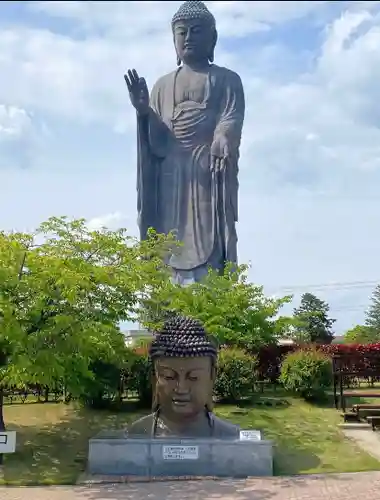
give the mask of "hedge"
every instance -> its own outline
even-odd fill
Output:
[[[295,345],[269,345],[263,347],[256,352],[251,353],[256,356],[257,362],[257,369],[258,379],[261,381],[268,381],[275,384],[278,380],[280,375],[281,363],[283,359],[288,353],[293,352],[299,348]]]
[[[344,360],[347,366],[343,366],[344,370],[351,371],[372,370],[380,375],[380,343],[363,345],[359,344],[343,345],[339,344],[319,345],[270,345],[263,347],[256,352],[247,353],[231,348],[223,349],[220,353],[218,362],[219,366],[219,379],[216,383],[215,394],[220,399],[230,401],[245,397],[250,397],[255,389],[256,381],[267,381],[271,383],[280,383],[281,366],[285,358],[292,353],[299,351],[308,352],[313,351],[320,352],[330,358],[335,354],[348,355]],[[151,386],[152,375],[150,371],[150,366],[147,354],[147,346],[139,346],[132,350],[134,361],[129,366],[126,384],[129,390],[137,392],[141,403],[146,407],[150,406],[152,397]]]
[[[380,343],[374,344],[353,344],[341,345],[337,344],[333,345],[321,345],[316,348],[331,358],[335,355],[341,355],[340,367],[343,372],[348,372],[360,374],[360,372],[366,372],[375,376],[380,376]]]
[[[254,352],[244,354],[246,360],[249,355],[248,369],[252,371],[248,384],[253,387],[256,381],[267,381],[271,383],[279,382],[281,366],[285,356],[300,349],[304,351],[313,350],[320,351],[330,357],[339,354],[343,357],[343,370],[349,372],[356,372],[365,371],[369,372],[368,376],[373,382],[380,377],[380,343],[373,344],[340,344],[318,345],[268,345]],[[83,394],[90,404],[102,404],[102,399],[120,399],[124,389],[137,393],[141,402],[148,407],[151,403],[152,394],[151,389],[151,378],[150,366],[147,355],[147,346],[140,346],[134,349],[129,349],[125,365],[121,371],[121,385],[118,381],[118,369],[98,362],[92,369],[95,378],[88,381],[91,387],[83,387]],[[55,388],[41,387],[35,384],[27,384],[27,387],[3,387],[4,394],[11,395],[19,394],[23,397],[28,394],[44,395],[46,402],[49,397],[49,393],[54,393],[54,400],[65,394],[63,381],[58,381]],[[234,361],[235,366],[224,367],[223,371],[225,375],[230,369],[237,372],[237,366],[242,364]],[[219,394],[220,397],[229,397],[226,392],[225,395]],[[246,369],[244,377],[248,379]],[[218,393],[221,387],[219,383]],[[240,393],[240,389],[234,391]]]
[[[277,382],[279,378],[281,369],[281,364],[286,355],[292,352],[300,350],[316,350],[321,352],[332,358],[335,355],[342,355],[342,365],[343,371],[351,372],[370,371],[380,375],[380,342],[373,344],[338,344],[316,345],[295,345],[297,344],[283,346],[279,345],[270,345],[263,348],[256,353],[258,362],[258,376],[259,380],[267,380],[273,383]]]

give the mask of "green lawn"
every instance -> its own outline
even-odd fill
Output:
[[[88,439],[103,428],[120,428],[140,415],[135,412],[113,413],[105,411],[92,411],[55,403],[43,404],[26,403],[9,405],[4,409],[8,429],[17,431],[17,452],[12,455],[6,455],[2,475],[0,482],[13,485],[38,484],[74,484],[80,473],[85,469]],[[287,405],[271,407],[261,406],[245,407],[227,406],[217,406],[215,413],[238,424],[243,428],[261,429],[266,437],[274,440],[276,444],[275,461],[275,475],[284,475],[329,472],[348,472],[380,469],[380,464],[350,442],[346,441],[337,426],[341,419],[338,412],[331,408],[319,408],[292,397],[286,396]]]

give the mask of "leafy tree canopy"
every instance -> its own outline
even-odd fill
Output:
[[[371,302],[366,314],[365,324],[376,332],[380,332],[380,284],[375,289],[371,297]]]
[[[310,293],[304,293],[301,298],[301,302],[299,308],[294,309],[294,317],[296,321],[294,328],[294,335],[297,341],[316,343],[323,343],[327,344],[331,343],[333,336],[332,326],[336,320],[329,318],[329,304]]]
[[[163,263],[163,257],[169,246],[173,244],[172,239],[151,233],[147,241],[139,242],[128,235],[124,229],[113,231],[103,228],[99,230],[90,230],[83,219],[69,221],[66,217],[53,217],[39,227],[34,234],[0,232],[0,342],[2,358],[0,380],[4,384],[21,384],[27,381],[52,386],[56,380],[63,381],[70,392],[74,394],[80,392],[82,379],[90,377],[89,365],[97,359],[116,363],[122,361],[125,344],[119,325],[121,321],[132,320],[139,315],[138,305],[141,297],[147,296],[168,280],[168,272]]]
[[[263,288],[249,282],[247,276],[247,265],[236,268],[228,265],[223,275],[211,270],[202,282],[189,285],[185,287],[169,283],[160,292],[159,296],[150,298],[150,302],[145,304],[145,310],[150,312],[141,322],[150,329],[157,329],[165,316],[169,314],[176,312],[198,318],[205,326],[209,334],[215,337],[219,344],[236,346],[248,349],[254,349],[266,344],[275,342],[278,338],[282,337],[290,322],[289,318],[279,316],[279,311],[284,304],[291,301],[291,297],[285,297],[277,299],[266,297],[263,292]]]
[[[374,328],[364,325],[357,325],[346,332],[344,336],[344,343],[351,343],[366,344],[379,342],[379,334]]]

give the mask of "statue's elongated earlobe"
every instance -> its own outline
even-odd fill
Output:
[[[214,28],[213,38],[212,49],[211,47],[210,53],[208,57],[209,62],[212,63],[213,63],[214,59],[214,53],[217,42],[218,36],[217,30],[215,29]]]
[[[151,380],[152,382],[152,411],[155,412],[158,410],[159,406],[159,395],[158,395],[156,379],[155,375],[153,375]]]

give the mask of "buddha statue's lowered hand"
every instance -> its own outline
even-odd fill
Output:
[[[211,165],[210,167],[212,172],[221,172],[225,171],[230,153],[230,150],[228,140],[224,135],[218,135],[214,140],[211,146]]]
[[[148,87],[144,78],[140,77],[135,69],[131,69],[133,70],[128,70],[124,77],[129,93],[130,99],[132,104],[140,116],[148,115],[149,109],[149,103],[150,103]]]

